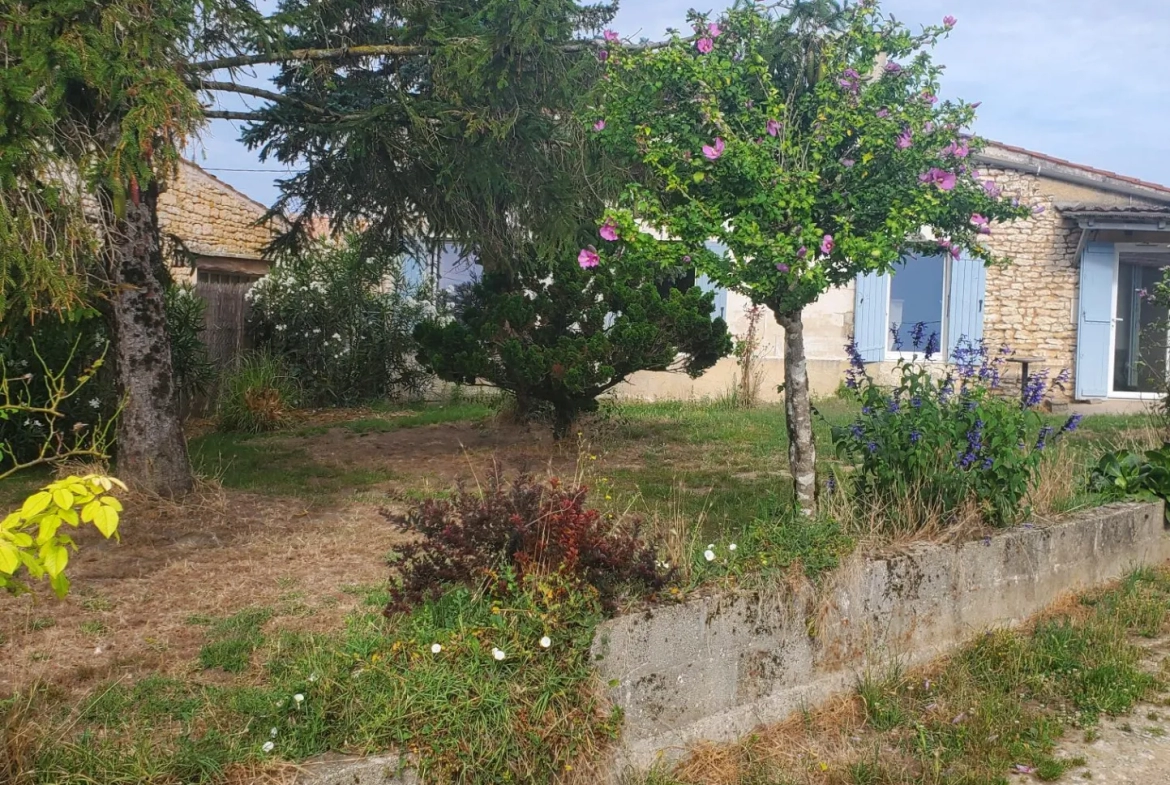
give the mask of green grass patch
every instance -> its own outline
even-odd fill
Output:
[[[224,487],[278,496],[292,496],[308,498],[332,496],[342,492],[359,490],[389,479],[387,472],[362,467],[323,463],[313,459],[309,448],[286,444],[278,438],[257,438],[250,435],[212,433],[190,441],[190,450],[196,471],[203,475],[218,478]]]
[[[238,673],[247,669],[251,663],[252,654],[264,643],[263,626],[273,615],[271,608],[248,608],[219,621],[211,622],[207,633],[208,641],[201,649],[199,656],[201,666],[205,669],[218,668],[231,673]]]
[[[617,732],[620,720],[601,699],[592,682],[588,653],[599,611],[593,598],[566,592],[560,584],[546,584],[503,603],[466,590],[455,590],[413,612],[387,620],[380,615],[386,587],[350,587],[368,598],[362,609],[348,618],[344,630],[328,636],[273,631],[262,644],[256,631],[269,617],[268,609],[249,609],[226,619],[204,620],[212,644],[259,645],[252,657],[264,657],[263,682],[257,686],[204,685],[156,676],[131,684],[121,680],[98,688],[71,717],[71,707],[41,696],[36,704],[54,715],[45,718],[23,774],[29,783],[214,783],[223,781],[233,766],[275,760],[299,761],[328,751],[371,752],[392,749],[417,753],[425,781],[470,783],[551,782],[568,767],[595,760]],[[216,648],[216,667],[223,667],[224,646]],[[546,634],[552,641],[547,649],[539,644]]]

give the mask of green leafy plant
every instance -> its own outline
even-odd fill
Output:
[[[59,597],[66,596],[70,584],[65,572],[69,556],[69,548],[77,549],[72,538],[60,531],[63,524],[75,528],[84,523],[91,524],[107,538],[116,537],[121,504],[110,492],[116,487],[125,490],[125,485],[115,478],[101,475],[88,475],[83,477],[71,476],[52,482],[26,499],[19,511],[11,513],[0,524],[0,588],[13,592],[26,591],[28,587],[15,577],[22,566],[32,579],[48,578],[51,586]]]
[[[851,425],[832,428],[835,450],[853,466],[841,482],[870,509],[904,512],[900,499],[913,499],[922,518],[915,525],[949,521],[966,505],[973,505],[983,520],[999,526],[1013,523],[1028,515],[1027,496],[1038,480],[1038,468],[1051,442],[1078,427],[1081,417],[1073,414],[1058,432],[1046,424],[1033,406],[1068,377],[1065,372],[1049,383],[1044,374],[1034,376],[1023,400],[998,394],[1002,366],[1011,353],[1006,347],[992,354],[984,343],[976,344],[963,340],[956,349],[953,370],[940,377],[923,362],[898,360],[893,387],[873,381],[852,342],[847,348],[853,363],[846,381],[861,404],[861,413]],[[925,361],[937,350],[937,338],[926,338]],[[920,325],[913,330],[917,345],[925,329]]]
[[[201,337],[204,327],[205,301],[197,295],[190,285],[171,284],[165,291],[165,306],[167,317],[167,330],[170,341],[172,367],[176,386],[182,399],[186,402],[209,393],[215,378],[215,368],[210,358],[207,347]]]
[[[1089,485],[1091,490],[1109,499],[1137,498],[1170,500],[1170,448],[1164,447],[1142,453],[1123,450],[1108,452],[1102,455],[1090,472]]]
[[[732,349],[725,322],[720,318],[712,319],[713,295],[678,283],[658,265],[633,254],[590,273],[569,259],[533,263],[521,273],[491,273],[456,293],[450,320],[425,322],[416,330],[420,362],[445,380],[467,383],[483,380],[514,395],[521,413],[529,413],[541,402],[553,407],[555,436],[564,437],[579,413],[597,410],[597,397],[640,370],[680,370],[695,378]],[[656,250],[682,255],[662,242]]]
[[[950,31],[953,20],[915,33],[880,11],[877,3],[743,2],[714,19],[693,10],[688,17],[694,35],[676,32],[660,47],[626,47],[613,34],[595,101],[583,114],[601,148],[631,175],[620,199],[606,212],[601,228],[603,265],[616,252],[656,241],[647,229],[679,239],[695,256],[699,272],[771,309],[785,333],[785,386],[790,460],[797,501],[806,512],[815,508],[816,465],[803,330],[803,309],[832,287],[847,285],[860,274],[887,272],[913,251],[964,253],[988,263],[999,261],[979,239],[994,222],[1023,218],[1029,211],[1001,195],[993,183],[980,181],[971,159],[981,142],[961,132],[975,120],[974,105],[938,100],[940,67],[931,62],[929,49]],[[712,238],[727,246],[728,254],[695,254]],[[922,238],[922,227],[932,227],[935,239]]]
[[[247,294],[252,304],[251,329],[259,349],[280,357],[297,383],[306,405],[338,406],[415,396],[425,388],[429,376],[414,362],[415,345],[411,334],[419,320],[437,313],[423,290],[408,283],[398,256],[387,252],[367,253],[360,248],[357,236],[337,244],[318,243],[298,257],[280,261],[269,275],[254,285]]]
[[[258,352],[242,357],[234,369],[225,374],[221,382],[217,410],[217,423],[220,430],[228,432],[260,433],[277,429],[286,422],[291,409],[297,403],[297,389],[294,381],[280,360],[269,354]]]

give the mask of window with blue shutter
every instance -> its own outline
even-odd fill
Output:
[[[986,268],[983,262],[965,253],[951,261],[950,292],[946,337],[947,341],[946,356],[953,361],[955,351],[964,337],[972,343],[978,343],[983,337],[985,291],[986,287]]]
[[[887,316],[889,303],[890,279],[888,275],[871,273],[857,276],[855,292],[854,339],[861,357],[866,362],[878,362],[884,360],[888,333]]]
[[[1086,244],[1081,259],[1080,290],[1075,375],[1075,394],[1078,399],[1099,398],[1107,397],[1110,391],[1110,352],[1113,324],[1113,298],[1115,249],[1112,243],[1091,242]]]
[[[706,275],[701,275],[696,278],[695,285],[705,292],[715,292],[714,307],[711,319],[718,318],[728,319],[727,310],[727,290],[719,286]],[[706,245],[707,249],[719,256],[725,256],[728,252],[727,245],[714,241],[708,241]]]

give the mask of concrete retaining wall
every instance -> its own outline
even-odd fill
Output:
[[[625,711],[618,765],[645,768],[661,756],[674,757],[696,740],[726,741],[741,737],[758,724],[779,721],[795,711],[851,688],[865,668],[886,666],[894,659],[908,666],[938,657],[987,627],[1019,623],[1068,592],[1117,578],[1136,566],[1170,560],[1170,537],[1165,530],[1161,504],[1121,504],[1092,511],[1052,527],[1018,528],[983,541],[940,546],[920,546],[896,557],[859,559],[839,570],[819,592],[809,586],[766,594],[711,596],[612,620],[600,626],[592,649],[601,680],[613,683],[611,699]]]

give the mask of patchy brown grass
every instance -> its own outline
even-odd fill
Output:
[[[342,587],[386,581],[390,570],[380,558],[402,538],[384,523],[374,504],[344,504],[329,510],[308,510],[302,502],[206,487],[183,504],[155,498],[129,497],[120,530],[121,542],[107,541],[94,531],[81,531],[69,569],[74,588],[68,597],[60,601],[43,585],[31,594],[0,601],[0,630],[4,630],[3,657],[11,667],[0,669],[0,696],[23,690],[40,681],[77,694],[104,680],[153,673],[174,674],[188,670],[205,640],[205,629],[191,619],[224,617],[246,607],[273,607],[281,629],[324,631],[335,629],[358,599]]]

